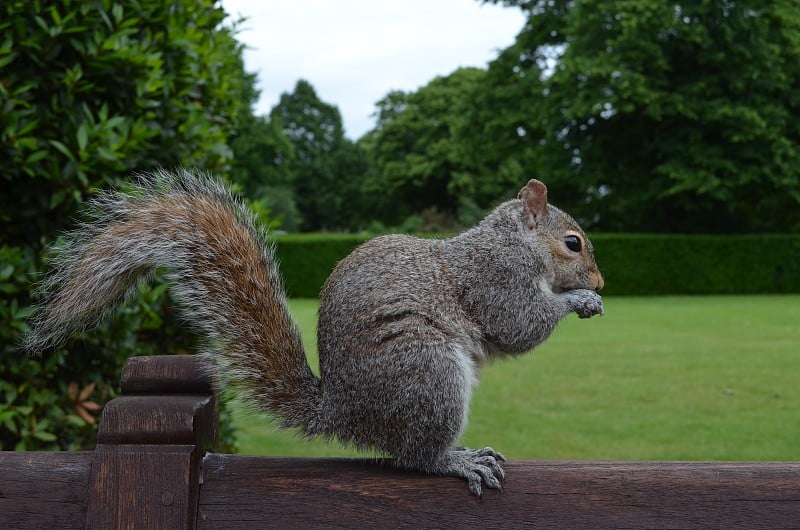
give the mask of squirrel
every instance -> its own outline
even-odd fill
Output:
[[[321,290],[318,322],[319,378],[309,368],[298,327],[290,315],[273,245],[246,206],[220,180],[204,172],[182,169],[171,172],[164,169],[140,176],[130,191],[105,191],[90,201],[89,221],[66,235],[56,250],[55,266],[42,282],[43,300],[36,309],[22,346],[34,354],[101,320],[157,268],[163,270],[182,318],[205,339],[203,354],[213,358],[214,370],[223,385],[232,385],[247,402],[307,436],[323,436],[390,454],[397,468],[465,478],[472,493],[481,496],[483,486],[502,490],[504,456],[489,447],[475,450],[454,445],[465,427],[471,395],[481,366],[493,358],[524,353],[546,340],[561,319],[574,312],[584,319],[604,312],[599,292],[603,286],[590,241],[572,217],[548,203],[546,185],[531,179],[514,199],[500,204],[476,226],[449,239],[422,239],[405,235],[378,236],[362,244],[337,264]]]

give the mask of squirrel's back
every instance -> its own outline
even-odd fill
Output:
[[[396,343],[405,346],[412,340],[433,340],[437,337],[450,340],[461,334],[471,335],[470,323],[462,319],[456,291],[442,252],[442,241],[434,239],[423,239],[406,235],[388,235],[374,238],[364,243],[338,264],[325,283],[320,296],[319,344],[321,360],[334,351],[337,356],[370,356],[376,348],[389,347]]]

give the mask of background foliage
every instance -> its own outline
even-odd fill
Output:
[[[121,364],[129,355],[190,352],[194,342],[175,321],[164,284],[158,281],[99,330],[40,360],[24,359],[16,346],[30,311],[32,283],[47,267],[42,249],[71,224],[85,198],[101,187],[123,185],[133,172],[182,165],[213,171],[229,178],[267,224],[290,231],[382,232],[387,230],[450,232],[475,223],[492,205],[514,196],[529,177],[546,181],[553,203],[572,213],[593,236],[609,294],[798,292],[800,201],[800,6],[795,0],[724,0],[665,3],[654,0],[493,0],[524,11],[528,20],[512,44],[485,68],[460,68],[411,92],[392,91],[375,104],[376,127],[355,141],[345,137],[337,106],[321,100],[311,84],[301,79],[266,116],[254,116],[255,76],[243,70],[240,43],[217,0],[94,0],[10,0],[0,3],[0,159],[4,162],[0,203],[0,449],[84,448],[93,444],[95,407],[114,395]],[[334,264],[366,236],[277,238],[289,292],[314,297]],[[691,237],[596,232],[697,233]],[[728,238],[699,234],[753,234]]]
[[[800,88],[800,4],[791,0],[696,1],[667,3],[656,0],[637,0],[628,2],[547,0],[535,2],[507,1],[524,9],[530,19],[513,46],[490,67],[501,70],[488,90],[513,90],[522,102],[536,103],[521,128],[531,138],[529,171],[549,181],[566,207],[593,229],[709,233],[800,230],[800,128],[797,122]]]
[[[17,347],[31,301],[30,290],[34,273],[44,270],[42,247],[70,224],[84,198],[100,187],[123,184],[132,172],[184,164],[226,173],[232,154],[228,142],[242,117],[249,112],[244,94],[253,80],[244,73],[239,45],[231,28],[221,25],[226,13],[211,0],[182,0],[166,3],[159,0],[37,1],[11,0],[0,4],[0,154],[4,192],[0,197],[0,394],[0,449],[82,449],[94,444],[94,426],[81,416],[93,408],[88,402],[102,403],[114,395],[122,363],[127,356],[186,351],[192,342],[173,319],[163,283],[142,291],[142,296],[124,309],[120,317],[66,350],[46,353],[41,359],[27,359]]]
[[[313,162],[298,160],[286,167],[295,171],[290,190],[304,216],[302,230],[358,230],[380,225],[398,228],[420,226],[419,217],[445,216],[450,221],[434,223],[446,230],[470,224],[492,205],[513,196],[530,177],[540,178],[549,186],[555,203],[573,213],[585,228],[596,231],[714,233],[797,232],[800,228],[800,122],[794,118],[800,111],[800,4],[793,0],[714,0],[665,3],[659,0],[493,0],[526,13],[527,21],[514,42],[484,69],[464,68],[436,78],[413,92],[392,91],[375,104],[376,127],[359,139],[343,169],[336,154],[341,141],[341,123],[335,108],[319,100],[308,83],[303,81],[272,110],[271,120],[281,117],[281,126],[300,153],[314,145]]]

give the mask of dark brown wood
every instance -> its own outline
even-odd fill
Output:
[[[163,356],[130,359],[123,370],[122,381],[123,395],[107,404],[103,410],[88,488],[86,529],[130,529],[151,528],[194,529],[200,478],[199,463],[204,453],[217,443],[218,400],[200,357],[188,356]]]
[[[216,447],[218,437],[218,396],[207,359],[196,355],[166,355],[135,357],[128,359],[123,369],[120,382],[124,401],[114,400],[105,406],[98,436],[98,443],[193,443],[208,448]],[[147,403],[148,399],[156,398],[157,402]]]
[[[487,490],[481,500],[469,494],[463,480],[396,471],[381,462],[305,459],[277,459],[210,454],[204,460],[197,529],[249,529],[257,527],[298,528],[334,527],[495,528],[694,528],[712,529],[800,528],[800,463],[634,463],[612,462],[509,462],[506,466],[508,475],[503,492]]]
[[[129,529],[133,530],[154,528],[175,529],[193,529],[196,510],[198,477],[196,462],[196,446],[186,445],[99,445],[95,451],[95,466],[93,467],[86,523],[86,528]]]
[[[209,395],[156,395],[152,396],[137,395],[120,397],[109,402],[104,408],[98,433],[98,444],[194,444],[198,442],[207,447],[215,445],[216,430],[215,426],[216,404],[215,399]],[[202,437],[211,438],[207,440]]]
[[[87,503],[87,490],[92,460],[92,452],[0,452],[0,529],[37,530],[55,528],[67,530],[83,529]]]
[[[211,394],[214,388],[212,373],[204,359],[198,356],[190,355],[166,355],[162,356],[151,356],[135,357],[128,359],[123,369],[120,380],[123,395],[131,395],[140,393],[149,394]]]

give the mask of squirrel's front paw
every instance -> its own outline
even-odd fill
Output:
[[[602,297],[593,291],[584,289],[578,289],[565,293],[572,310],[576,312],[580,318],[589,318],[595,315],[603,315],[604,311]]]

